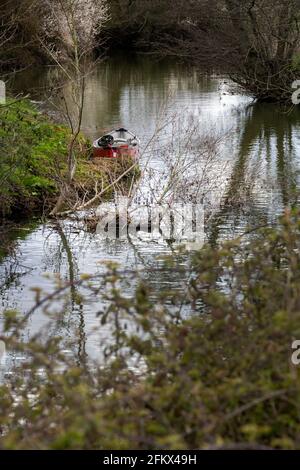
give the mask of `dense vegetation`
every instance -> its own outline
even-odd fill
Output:
[[[160,55],[170,55],[195,64],[201,69],[210,69],[227,73],[241,87],[260,101],[291,102],[291,86],[294,80],[298,79],[298,57],[300,41],[299,28],[299,2],[295,0],[228,0],[172,1],[168,0],[150,2],[146,1],[114,0],[111,7],[112,15],[108,28],[112,27],[112,38],[116,41],[124,36],[139,49],[147,52],[154,51]]]
[[[70,131],[64,126],[53,123],[47,117],[37,110],[35,106],[27,100],[11,101],[5,106],[0,107],[0,217],[7,217],[26,216],[34,212],[47,215],[55,203],[59,190],[59,184],[67,170],[66,158],[70,137]],[[76,143],[75,153],[78,157],[78,167],[69,197],[74,200],[80,195],[94,195],[95,181],[100,181],[103,187],[107,186],[130,166],[133,162],[117,162],[113,165],[108,165],[104,163],[96,165],[89,161],[90,153],[90,143],[81,135]],[[135,174],[136,170],[134,169],[126,175],[125,180]],[[112,187],[102,197],[107,198],[111,193]]]
[[[0,387],[0,425],[2,432],[0,443],[1,448],[101,449],[220,448],[299,448],[300,376],[299,369],[291,364],[292,342],[299,337],[300,287],[300,221],[298,212],[286,211],[278,229],[263,229],[247,244],[241,239],[226,243],[217,250],[207,247],[193,255],[191,278],[186,295],[161,291],[161,301],[154,304],[147,283],[140,277],[134,296],[123,295],[124,277],[116,265],[108,265],[107,274],[95,279],[84,276],[71,287],[71,295],[79,304],[84,301],[83,293],[106,300],[107,308],[99,311],[99,329],[110,325],[113,334],[111,344],[102,346],[107,365],[89,365],[85,354],[64,355],[67,339],[50,336],[48,327],[28,342],[23,340],[24,327],[37,308],[43,308],[53,328],[64,320],[64,308],[59,314],[57,300],[67,302],[70,286],[57,279],[56,294],[46,296],[37,288],[37,306],[24,316],[12,311],[6,313],[6,333],[3,338],[10,349],[26,355],[26,364],[13,366],[9,381]],[[133,282],[127,272],[128,283]]]
[[[13,211],[17,210],[22,213],[46,204],[46,199],[57,190],[52,176],[55,165],[55,159],[66,152],[67,130],[60,126],[51,125],[29,102],[23,101],[0,109],[0,175],[1,180],[0,193],[0,208],[2,216],[9,215]]]
[[[295,0],[246,0],[242,2],[238,0],[162,0],[113,0],[109,1],[69,0],[62,9],[67,8],[70,3],[78,10],[82,11],[83,28],[88,32],[91,26],[89,22],[92,16],[93,27],[97,32],[97,40],[94,49],[101,52],[108,47],[121,48],[126,54],[134,51],[153,52],[159,55],[172,55],[206,69],[221,70],[226,73],[245,90],[261,101],[290,102],[292,82],[298,78],[299,61],[298,56],[300,43],[299,14],[299,2]],[[61,56],[69,52],[70,36],[64,30],[62,34],[57,34],[57,26],[60,22],[61,0],[18,0],[18,2],[5,0],[0,3],[0,11],[6,20],[0,27],[0,44],[6,45],[0,51],[0,67],[27,66],[31,61],[48,62],[53,60],[52,52],[59,50]],[[97,16],[89,14],[94,7],[103,13],[100,17],[101,28],[97,26]],[[57,9],[57,19],[53,22],[48,12]],[[64,29],[63,21],[60,26]]]

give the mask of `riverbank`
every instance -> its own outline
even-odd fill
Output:
[[[63,125],[52,122],[45,114],[41,113],[33,103],[28,100],[13,102],[8,102],[6,106],[0,108],[0,215],[1,219],[14,219],[35,214],[43,214],[47,216],[54,206],[59,193],[59,184],[66,170],[66,158],[70,136],[70,131]],[[72,187],[74,197],[92,198],[95,194],[95,187],[98,181],[102,188],[109,187],[103,195],[104,199],[110,198],[113,190],[111,183],[114,179],[119,177],[132,166],[132,161],[128,160],[120,162],[101,162],[95,165],[91,160],[91,144],[82,134],[78,140],[76,149],[77,169]],[[127,181],[137,173],[134,167],[123,179]]]

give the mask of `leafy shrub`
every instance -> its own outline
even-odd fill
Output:
[[[51,124],[29,101],[25,100],[17,103],[12,103],[0,108],[0,210],[3,215],[8,215],[14,210],[22,211],[31,209],[45,203],[45,198],[56,193],[56,187],[53,177],[54,168],[58,158],[63,162],[66,152],[68,132],[64,127]]]
[[[299,448],[300,377],[298,369],[290,363],[292,341],[300,337],[300,213],[286,211],[279,228],[262,230],[247,243],[241,239],[226,243],[218,249],[207,247],[193,255],[190,283],[186,295],[161,292],[161,301],[153,303],[147,283],[136,274],[127,281],[137,285],[133,298],[123,295],[123,276],[116,264],[108,264],[105,277],[84,276],[72,286],[73,300],[81,304],[85,302],[81,287],[98,299],[100,295],[108,307],[99,313],[99,328],[110,326],[112,340],[102,351],[106,361],[100,365],[93,364],[84,356],[64,356],[65,339],[46,334],[49,328],[26,343],[21,339],[25,324],[38,307],[50,316],[49,321],[60,324],[64,315],[64,307],[58,313],[57,300],[64,301],[70,286],[57,279],[56,292],[47,297],[37,288],[37,306],[26,315],[6,311],[6,332],[4,337],[9,349],[26,353],[27,361],[21,370],[14,366],[0,389],[0,424],[2,432],[0,443],[1,448],[102,449],[175,449],[246,447]],[[190,315],[182,308],[183,304],[190,307]],[[165,262],[174,263],[172,257]]]
[[[9,102],[7,106],[0,107],[0,215],[4,217],[28,214],[35,210],[48,212],[54,205],[66,172],[68,147],[70,140],[70,132],[66,127],[53,123],[44,115],[36,110],[34,105],[27,100],[15,102]],[[81,134],[76,144],[77,169],[71,192],[74,200],[94,196],[96,183],[100,188],[109,186],[110,190],[103,195],[104,200],[110,196],[113,188],[112,182],[132,166],[133,162],[129,159],[122,161],[93,164],[89,161],[90,144]],[[128,171],[120,183],[130,185],[131,179],[139,175],[138,168],[133,168],[132,171]]]

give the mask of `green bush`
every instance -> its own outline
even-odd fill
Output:
[[[153,303],[148,284],[136,275],[131,278],[127,272],[128,282],[137,284],[134,297],[124,296],[123,276],[116,265],[108,264],[106,276],[93,277],[83,276],[72,288],[72,299],[82,305],[85,301],[80,288],[84,287],[96,298],[102,297],[108,307],[99,313],[99,329],[110,325],[113,341],[101,351],[106,360],[102,365],[91,364],[85,356],[64,356],[65,340],[42,333],[28,342],[22,341],[22,332],[27,321],[36,310],[21,316],[16,312],[6,312],[6,329],[5,340],[9,349],[26,353],[28,359],[21,372],[16,366],[0,389],[0,446],[4,449],[34,448],[49,449],[176,449],[246,447],[299,448],[300,378],[299,368],[291,364],[292,341],[300,338],[300,213],[286,211],[279,228],[262,230],[247,243],[242,239],[226,243],[218,249],[207,247],[193,255],[190,282],[185,296],[161,291],[161,301]],[[56,294],[42,300],[44,293],[36,289],[37,303],[49,316],[49,322],[61,324],[64,314],[53,308],[53,300],[64,299],[69,287],[57,278]],[[172,257],[165,262],[174,263]]]
[[[35,211],[48,213],[54,206],[64,180],[67,167],[67,156],[70,139],[70,132],[67,127],[53,123],[44,115],[36,110],[34,105],[27,100],[15,102],[8,102],[7,106],[0,106],[0,216],[5,217],[20,215],[28,215]],[[77,165],[75,178],[70,189],[70,205],[81,198],[94,197],[96,183],[101,187],[105,188],[109,186],[109,191],[104,193],[102,199],[106,199],[111,195],[113,188],[112,182],[132,166],[133,162],[129,159],[113,162],[104,161],[94,165],[89,159],[90,153],[90,144],[84,136],[80,135],[76,143],[75,153],[77,158]],[[138,165],[128,172],[120,182],[126,186],[130,186],[132,178],[138,178],[139,174]]]
[[[40,113],[36,109],[29,101],[24,100],[16,103],[8,102],[8,106],[0,107],[0,213],[4,216],[10,215],[14,211],[22,212],[31,210],[45,204],[47,198],[56,194],[57,190],[53,176],[55,166],[58,159],[62,163],[65,159],[68,137],[68,132],[66,128],[50,123],[48,119]]]

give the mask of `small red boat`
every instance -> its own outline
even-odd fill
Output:
[[[126,129],[120,128],[107,133],[93,143],[93,155],[94,159],[103,158],[115,158],[126,157],[137,158],[139,154],[139,141],[137,137],[132,133]]]

